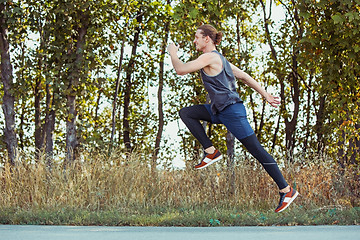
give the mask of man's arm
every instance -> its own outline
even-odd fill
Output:
[[[170,55],[172,64],[177,74],[181,75],[185,75],[185,74],[197,71],[207,66],[211,63],[211,56],[208,54],[203,54],[195,60],[184,63],[178,58],[177,53],[179,47],[174,44],[170,44],[168,47],[168,51]]]
[[[244,83],[255,90],[265,98],[267,102],[269,102],[273,107],[277,107],[278,104],[280,104],[280,102],[278,99],[278,97],[275,97],[270,94],[254,79],[246,73],[237,67],[230,63],[231,67],[235,77],[238,78]]]

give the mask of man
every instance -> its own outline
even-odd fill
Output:
[[[288,185],[279,169],[277,164],[273,158],[266,152],[259,142],[246,117],[246,110],[236,90],[235,77],[262,95],[271,106],[276,107],[280,102],[277,97],[273,96],[264,90],[261,85],[246,73],[227,61],[216,49],[216,45],[220,43],[222,36],[222,32],[218,32],[213,26],[206,24],[199,27],[196,32],[194,42],[197,50],[203,52],[197,59],[184,63],[178,58],[177,53],[179,47],[174,44],[168,45],[168,51],[170,55],[173,66],[178,75],[182,75],[200,70],[204,86],[208,93],[212,104],[197,105],[180,109],[179,115],[194,136],[202,145],[204,149],[204,157],[199,164],[194,167],[197,169],[202,169],[223,158],[221,154],[213,145],[202,126],[200,120],[207,121],[216,124],[224,124],[228,130],[232,133],[263,166],[279,187],[280,200],[275,212],[280,212],[286,209],[298,195],[298,192]]]

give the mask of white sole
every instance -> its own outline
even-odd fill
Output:
[[[194,168],[198,170],[205,168],[218,161],[222,159],[222,155],[219,156],[219,157],[213,160],[206,165],[198,168]]]
[[[276,213],[279,213],[283,211],[289,207],[289,206],[295,199],[298,195],[299,193],[296,191],[295,195],[291,198],[287,205],[281,210]]]

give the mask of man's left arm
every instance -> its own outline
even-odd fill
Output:
[[[265,98],[267,102],[269,102],[273,107],[277,107],[278,104],[280,104],[280,102],[277,97],[272,96],[272,95],[265,90],[259,83],[245,72],[241,70],[237,67],[230,63],[231,67],[235,77],[239,79],[244,83],[255,90]]]

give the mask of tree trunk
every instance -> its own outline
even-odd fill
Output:
[[[311,111],[311,107],[312,93],[311,89],[312,83],[312,73],[309,78],[309,81],[307,85],[307,100],[306,117],[306,132],[303,147],[303,153],[306,153],[308,148],[308,143],[310,135],[310,128],[311,122],[310,124]]]
[[[338,136],[337,145],[338,145],[338,149],[337,156],[338,154],[337,161],[341,168],[340,170],[342,173],[346,166],[346,160],[344,148],[345,138],[345,134],[344,130],[340,130],[341,136]]]
[[[97,129],[99,122],[99,113],[100,105],[102,94],[102,89],[101,84],[100,82],[99,87],[96,103],[94,119],[95,126]]]
[[[112,129],[111,133],[110,142],[108,153],[108,155],[110,155],[114,144],[114,139],[116,127],[116,112],[117,106],[118,96],[120,85],[121,76],[122,66],[123,57],[124,53],[125,43],[125,35],[127,31],[125,30],[124,31],[124,39],[123,39],[120,51],[119,64],[118,62],[117,76],[115,89],[114,94],[113,102],[112,107],[113,107],[112,112]],[[124,29],[127,29],[128,23],[127,21],[124,28]]]
[[[321,155],[323,152],[324,147],[323,132],[323,127],[325,114],[325,110],[326,96],[324,95],[325,96],[321,96],[319,100],[319,108],[316,112],[316,121],[314,129],[317,136],[317,153]]]
[[[273,137],[272,142],[271,152],[273,152],[275,148],[277,139],[277,135],[279,131],[280,127],[281,116],[279,113],[278,118],[277,124],[276,126]]]
[[[294,152],[295,144],[295,136],[299,110],[300,104],[300,94],[299,77],[297,72],[298,64],[297,58],[299,53],[299,49],[297,49],[295,45],[293,48],[292,62],[290,67],[292,68],[292,72],[289,76],[288,79],[291,85],[292,96],[292,100],[294,104],[294,112],[290,121],[287,117],[284,118],[285,122],[286,142],[286,147],[289,153],[291,161]],[[275,63],[279,63],[276,51],[271,38],[269,28],[269,21],[271,14],[271,5],[270,8],[270,14],[267,18],[265,3],[262,1],[260,1],[263,10],[264,16],[264,21],[265,35],[267,39],[271,52],[271,56]],[[284,75],[278,68],[276,71],[276,75],[280,82],[281,88],[281,102],[280,111],[283,113],[287,112],[285,105],[285,92]],[[287,8],[289,15],[293,17],[292,22],[295,26],[298,31],[297,39],[299,42],[302,37],[303,33],[303,28],[299,17],[296,8],[295,9],[293,15],[291,15],[291,9]]]
[[[45,147],[46,161],[49,168],[51,168],[53,160],[53,134],[55,127],[55,116],[56,118],[55,110],[51,109],[49,113],[46,118],[46,123],[44,128],[45,138]]]
[[[159,83],[157,95],[158,99],[158,111],[159,119],[158,121],[159,125],[156,138],[155,145],[155,150],[153,155],[151,167],[152,166],[153,172],[156,168],[157,162],[157,158],[159,153],[161,140],[164,126],[163,100],[162,96],[164,81],[164,60],[166,52],[167,43],[168,43],[169,32],[170,20],[168,20],[165,24],[165,34],[161,48],[161,53],[159,65]],[[169,0],[168,3],[169,5]]]
[[[129,117],[130,111],[130,102],[132,87],[132,81],[131,77],[135,63],[135,57],[139,40],[140,32],[140,26],[142,22],[142,18],[143,12],[139,11],[136,18],[137,20],[137,25],[135,29],[135,33],[134,38],[132,42],[133,43],[131,56],[128,65],[126,72],[125,86],[124,99],[124,107],[123,112],[124,110],[123,119],[123,138],[125,146],[127,150],[128,151],[132,151],[132,149],[130,137],[130,121]]]
[[[43,135],[42,137],[45,142],[45,153],[47,165],[50,169],[51,168],[53,159],[53,135],[55,128],[55,119],[56,115],[53,104],[55,103],[55,97],[58,93],[55,90],[51,98],[50,88],[49,84],[46,84],[46,113],[45,122],[43,126],[43,130],[42,131]]]
[[[290,78],[291,78],[292,88],[292,101],[294,104],[294,108],[293,115],[291,121],[286,118],[285,117],[286,135],[286,145],[289,152],[292,156],[294,152],[296,140],[296,128],[298,121],[298,116],[300,108],[300,88],[298,71],[298,62],[297,58],[298,58],[300,52],[298,46],[293,46],[292,65],[291,67],[292,71]],[[297,34],[296,39],[297,37],[298,42],[302,39],[303,33],[303,28],[301,24],[301,21],[298,15],[298,11],[296,8],[295,3],[293,3],[295,8],[293,14],[293,22],[297,30]],[[290,10],[289,11],[290,14]]]
[[[290,121],[287,117],[284,118],[285,124],[285,129],[286,139],[285,144],[286,142],[286,148],[288,151],[289,156],[288,157],[291,161],[293,156],[295,145],[295,137],[298,113],[299,113],[299,90],[298,86],[293,86],[293,91],[295,92],[292,97],[294,105],[294,112],[292,117]],[[282,82],[281,85],[281,99],[285,99],[286,98],[285,93],[285,86]],[[286,112],[285,103],[283,103],[281,109],[284,112]],[[298,80],[292,80],[293,84],[296,85],[297,81]],[[289,76],[289,78],[295,78],[290,76]]]
[[[25,118],[26,114],[25,111],[27,110],[26,105],[26,99],[25,101],[22,97],[21,101],[21,105],[20,122],[18,128],[18,146],[20,150],[24,151],[25,149],[24,135],[25,135],[24,126]]]
[[[74,162],[75,158],[76,149],[78,145],[76,126],[76,120],[77,116],[76,103],[77,88],[79,84],[80,80],[80,66],[82,66],[83,58],[85,43],[85,37],[87,32],[88,22],[89,21],[88,16],[82,16],[82,26],[77,31],[77,39],[76,46],[73,53],[76,52],[76,57],[73,63],[74,69],[69,78],[69,83],[67,91],[67,99],[68,115],[66,121],[66,162]]]
[[[1,77],[3,84],[4,93],[2,106],[4,114],[5,122],[4,135],[8,153],[9,162],[14,165],[16,161],[18,147],[17,138],[15,130],[15,113],[14,106],[15,98],[13,94],[14,93],[13,82],[13,74],[12,65],[10,59],[9,44],[7,32],[8,32],[6,18],[4,14],[5,8],[5,4],[1,2],[0,7],[0,39],[1,61]]]
[[[353,141],[354,148],[350,148],[351,153],[352,151],[351,158],[351,162],[354,164],[356,164],[356,161],[359,161],[360,151],[360,137],[358,136],[356,136],[350,140]],[[360,124],[355,124],[355,128],[356,132],[359,132],[360,126]]]
[[[21,110],[20,117],[19,115],[20,120],[19,124],[17,128],[18,142],[18,146],[20,150],[24,151],[25,149],[26,144],[24,140],[26,130],[24,130],[25,120],[27,110],[26,104],[27,100],[27,96],[20,96],[18,100],[20,102]],[[24,66],[26,61],[25,57],[25,53],[27,50],[24,42],[22,42],[21,45],[21,65]],[[23,68],[22,67],[20,74],[19,81],[25,81],[24,73],[25,69]]]
[[[76,114],[77,116],[76,107],[76,95],[72,94],[68,94],[67,98],[68,116],[66,122],[66,158],[67,162],[73,162],[75,159],[75,155],[74,151],[75,151],[78,144],[76,133]]]
[[[34,118],[35,124],[34,122],[35,128],[35,134],[34,132],[35,138],[35,150],[37,153],[37,155],[41,154],[42,149],[43,145],[42,131],[41,116],[41,109],[40,104],[42,96],[41,93],[41,72],[35,79],[34,98],[34,102],[35,114]],[[40,58],[38,61],[38,71],[42,72],[42,62]],[[37,158],[39,157],[38,155]]]
[[[300,93],[299,82],[296,70],[297,70],[297,64],[298,66],[297,57],[298,52],[295,52],[293,56],[293,64],[292,62],[293,71],[290,76],[290,77],[292,84],[292,101],[294,104],[294,109],[292,118],[290,121],[287,117],[285,118],[286,138],[286,147],[288,150],[291,157],[291,160],[294,152],[296,139],[296,128],[300,105]],[[282,96],[282,98],[284,97],[286,96]]]
[[[268,17],[266,14],[266,8],[265,4],[263,0],[261,0],[260,3],[262,7],[264,24],[265,36],[269,45],[271,53],[271,58],[276,62],[274,63],[278,63],[278,60],[277,53],[273,44],[273,42],[270,35],[269,25],[269,21],[271,16],[271,6],[270,9],[270,13]],[[282,112],[286,111],[285,106],[284,92],[285,87],[283,81],[284,83],[284,74],[279,71],[281,70],[277,69],[275,73],[280,83],[280,87],[281,91],[280,93],[281,99],[280,112],[276,129],[275,130],[273,137],[273,141],[272,150],[274,150],[277,139],[277,135],[280,127],[281,113]]]
[[[262,139],[262,131],[264,127],[265,121],[264,122],[265,114],[266,101],[263,100],[262,103],[262,109],[260,117],[260,123],[259,125],[257,137],[259,140],[260,142]]]
[[[235,138],[233,134],[228,130],[227,131],[226,139],[227,153],[227,170],[228,168],[227,174],[227,178],[229,185],[229,194],[233,195],[235,192],[235,182],[234,157],[235,156],[234,152]]]
[[[249,97],[250,99],[250,104],[253,115],[254,131],[257,136],[258,133],[258,124],[256,115],[255,106],[255,102],[252,96],[252,95],[251,93]]]

